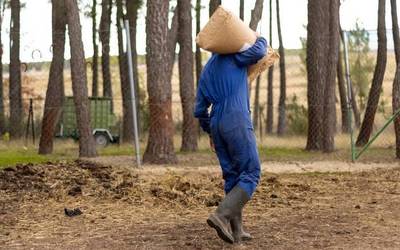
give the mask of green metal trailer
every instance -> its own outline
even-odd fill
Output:
[[[115,115],[112,111],[112,99],[105,97],[89,97],[91,125],[96,144],[103,147],[111,143],[119,143],[120,131],[117,119]],[[66,97],[64,101],[62,116],[59,125],[59,131],[56,137],[67,138],[72,138],[79,141],[79,136],[76,119],[75,107],[73,97]]]

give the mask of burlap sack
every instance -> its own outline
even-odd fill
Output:
[[[255,33],[238,17],[229,11],[220,6],[214,13],[206,25],[201,31],[196,38],[196,42],[202,49],[219,54],[229,54],[238,52],[246,45],[253,45],[257,38]]]
[[[242,49],[246,47],[248,48],[256,42],[257,37],[254,31],[249,28],[243,21],[231,12],[225,9],[221,6],[219,6],[203,29],[199,33],[196,39],[197,44],[203,49],[220,54],[230,54],[239,52]],[[259,74],[269,68],[279,58],[279,54],[275,52],[272,48],[269,48],[266,56],[260,60],[257,64],[253,65],[248,68],[248,78],[250,82],[257,78]]]
[[[267,55],[265,56],[255,64],[248,67],[248,81],[251,82],[255,80],[260,74],[266,70],[276,62],[280,57],[278,53],[274,51],[271,47],[270,48],[269,46]]]

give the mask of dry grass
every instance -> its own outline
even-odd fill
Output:
[[[287,96],[289,100],[295,94],[298,96],[299,104],[306,105],[307,91],[307,84],[306,75],[301,71],[302,64],[297,51],[292,53],[288,53],[286,60],[287,76]],[[27,110],[28,98],[35,98],[36,113],[38,117],[42,115],[44,101],[48,80],[48,72],[45,70],[40,71],[32,70],[23,74],[23,83],[24,93],[23,98],[27,100],[25,105]],[[391,101],[391,90],[396,67],[394,53],[389,53],[386,73],[383,85],[383,95],[382,99],[386,100],[389,109]],[[181,120],[181,106],[179,92],[179,79],[177,63],[174,67],[172,82],[173,98],[173,114],[176,121]],[[116,103],[115,107],[115,111],[119,116],[122,113],[121,90],[119,82],[119,71],[117,65],[111,65],[114,98]],[[279,68],[276,64],[274,78],[274,104],[277,108],[279,97]],[[72,95],[72,91],[70,71],[66,69],[64,73],[65,85],[65,91],[66,95]],[[139,65],[139,73],[141,86],[145,91],[146,87],[146,65]],[[266,74],[263,74],[260,95],[262,105],[266,104]],[[5,75],[5,93],[8,93],[8,75]],[[254,92],[255,84],[253,82],[251,91],[252,97],[254,101]],[[99,81],[99,93],[102,93],[102,85],[100,76]],[[91,83],[91,72],[88,67],[88,82]],[[89,93],[91,93],[91,84],[88,84]],[[371,57],[375,58],[375,52],[371,52]],[[373,72],[369,72],[370,77],[372,78]]]

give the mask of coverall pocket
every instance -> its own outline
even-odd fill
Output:
[[[244,114],[243,111],[237,111],[226,114],[224,114],[220,121],[219,125],[219,129],[221,133],[227,133],[233,130],[240,128],[253,129],[252,122],[249,113]]]

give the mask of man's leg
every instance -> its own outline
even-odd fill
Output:
[[[243,126],[239,127],[222,135],[228,146],[228,152],[232,160],[232,164],[235,166],[235,170],[239,172],[239,176],[237,182],[237,187],[244,191],[241,199],[244,204],[252,197],[260,178],[260,166],[258,154],[255,137],[252,129]],[[242,208],[238,213],[231,221],[233,235],[236,241],[248,240],[252,237],[243,231],[242,224]]]
[[[224,182],[224,190],[226,194],[230,193],[232,189],[236,186],[237,181],[239,177],[239,173],[235,170],[230,157],[227,151],[227,146],[218,132],[214,131],[212,134],[212,137],[214,144],[217,156],[219,160],[221,166]],[[231,218],[232,208],[231,210],[233,199],[226,196],[220,204],[215,212],[208,217],[207,223],[217,231],[219,237],[225,241],[230,243],[234,243],[234,238],[231,232],[230,222]]]

